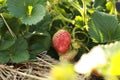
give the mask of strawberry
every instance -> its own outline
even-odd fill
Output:
[[[74,50],[68,50],[66,53],[66,54],[60,56],[59,59],[61,61],[65,60],[69,61],[69,62],[73,60],[76,55],[78,51],[79,50],[72,49]]]
[[[71,42],[71,36],[69,32],[65,30],[61,29],[62,30],[57,31],[54,35],[52,40],[54,48],[55,48],[57,52],[62,54],[66,53],[70,46]]]

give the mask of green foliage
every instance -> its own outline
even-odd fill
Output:
[[[0,63],[8,63],[10,59],[9,52],[7,51],[0,51]]]
[[[95,0],[94,3],[94,7],[101,7],[105,6],[106,0]]]
[[[50,16],[51,15],[47,15],[42,19],[43,20],[35,25],[31,26],[30,31],[31,32],[36,31],[40,32],[49,31],[50,27],[49,25],[51,24],[51,20],[52,20]]]
[[[29,56],[35,56],[43,51],[47,51],[51,45],[51,36],[49,33],[50,26],[51,22],[51,18],[49,14],[46,13],[46,1],[48,0],[6,0],[8,1],[4,3],[7,7],[2,6],[0,9],[1,13],[0,14],[1,18],[0,16],[0,63],[19,63],[33,59]]]
[[[89,33],[94,42],[99,43],[105,43],[108,42],[106,43],[111,42],[117,40],[119,40],[120,38],[119,31],[120,31],[117,18],[116,16],[108,14],[101,12],[95,12],[92,16],[91,18],[93,19],[89,21],[89,25],[90,29],[89,28]]]
[[[31,54],[38,54],[42,52],[43,51],[47,51],[48,50],[50,45],[51,45],[51,37],[49,33],[47,32],[41,33],[43,32],[39,33],[41,32],[38,32],[34,34],[29,38],[29,49]]]
[[[3,21],[0,17],[0,29],[3,25]]]
[[[31,16],[25,16],[22,18],[22,22],[29,25],[35,24],[42,20],[45,15],[45,10],[44,6],[40,5],[37,5],[32,7],[34,8],[32,13]],[[39,15],[39,16],[38,17],[38,15]]]
[[[18,38],[20,39],[14,40],[14,39],[10,41],[11,40],[7,41],[8,40],[4,41],[6,40],[2,41],[4,40],[1,41],[0,56],[1,54],[0,58],[0,62],[3,63],[9,62],[18,63],[25,61],[29,59],[29,54],[27,50],[28,45],[27,44],[26,40],[22,38]]]
[[[37,1],[39,0],[7,0],[8,9],[11,13],[12,14],[16,17],[19,18],[21,18],[22,22],[27,25],[27,24],[30,25],[35,24],[42,20],[45,15],[45,7],[41,4]],[[33,7],[29,9],[29,6]]]
[[[21,24],[20,20],[14,17],[8,17],[10,18],[6,18],[6,20],[8,24],[12,30],[16,35],[17,37],[19,35]]]
[[[26,40],[22,38],[18,38],[15,43],[10,49],[9,51],[10,55],[11,61],[15,63],[19,63],[25,61],[29,59],[29,54],[27,50],[28,45]],[[20,45],[20,46],[19,47],[19,45]]]
[[[15,40],[14,39],[10,39],[6,40],[2,39],[0,41],[0,50],[5,50],[11,47],[15,42]]]

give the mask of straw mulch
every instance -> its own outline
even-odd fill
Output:
[[[42,54],[38,55],[38,56],[36,61],[27,62],[19,64],[0,64],[0,80],[45,80],[49,74],[50,69],[54,66],[53,65],[58,63],[58,61],[45,54]]]
[[[49,73],[51,69],[54,65],[59,63],[59,61],[55,59],[52,58],[46,54],[48,52],[43,52],[43,54],[38,55],[37,60],[33,61],[26,62],[19,64],[0,64],[0,80],[48,80],[49,74]],[[85,77],[86,76],[81,75],[77,75],[79,76],[75,79],[78,80],[86,80]]]

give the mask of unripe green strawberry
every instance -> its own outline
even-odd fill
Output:
[[[83,43],[77,39],[73,39],[72,42],[72,47],[75,49],[79,49],[82,45]]]
[[[60,56],[59,59],[60,61],[64,61],[65,60],[69,61],[69,62],[73,60],[76,55],[78,51],[79,50],[72,49],[74,50],[70,50],[66,52],[66,54]]]
[[[62,54],[66,53],[70,46],[71,42],[71,36],[69,32],[65,30],[61,29],[62,30],[57,31],[54,35],[52,40],[54,48],[55,48],[57,52]]]

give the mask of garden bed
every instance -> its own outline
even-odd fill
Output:
[[[36,61],[29,62],[25,62],[20,64],[0,64],[0,80],[42,80],[46,78],[47,78],[47,77],[49,74],[49,72],[51,68],[53,65],[58,63],[58,61],[45,54],[40,55],[38,56]]]

